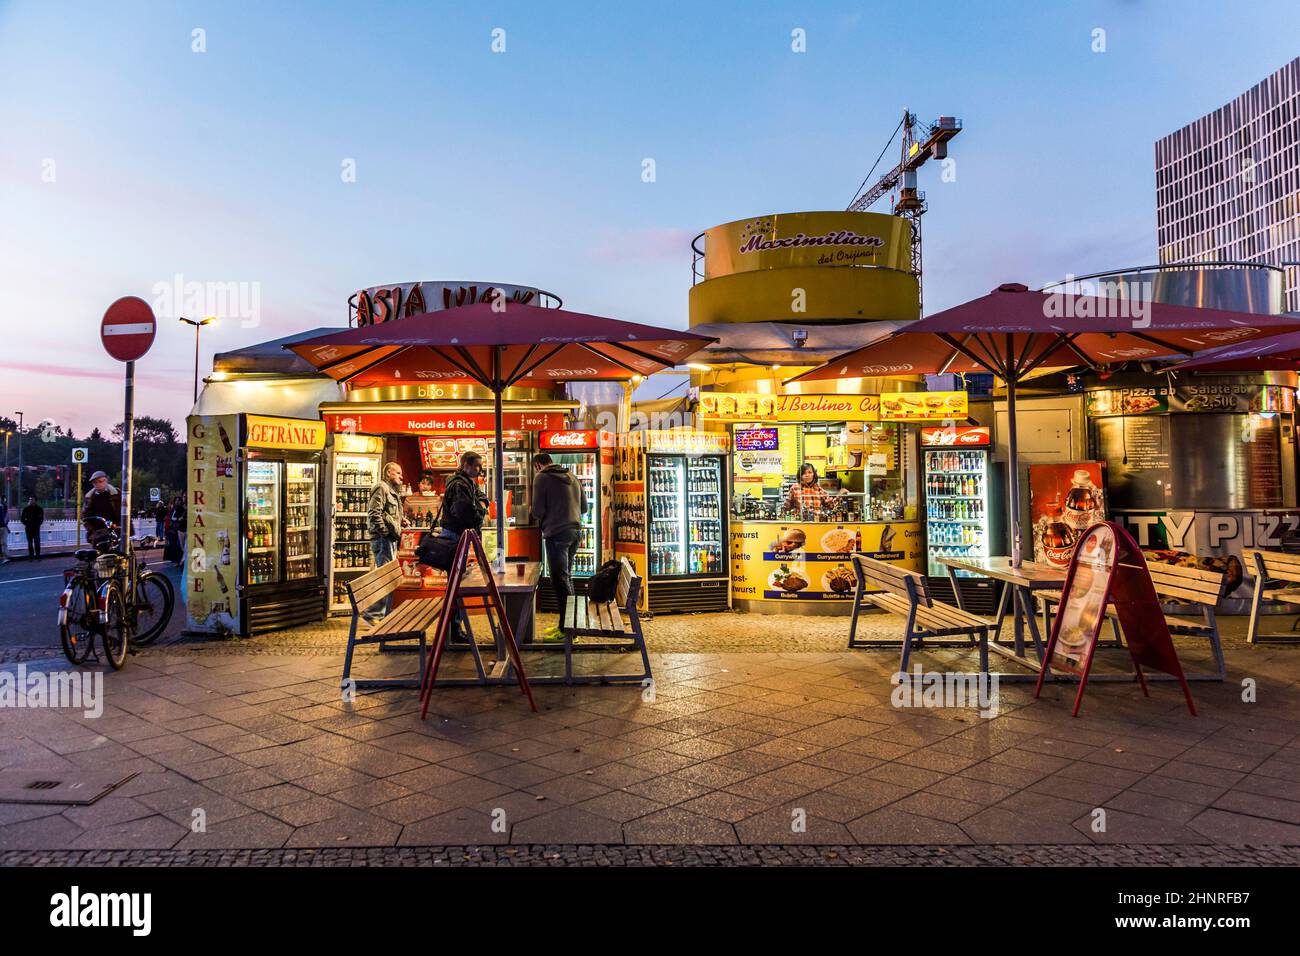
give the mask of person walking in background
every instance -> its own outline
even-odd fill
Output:
[[[37,560],[41,558],[40,532],[44,519],[44,511],[36,501],[35,497],[29,497],[27,505],[21,513],[20,518],[26,534],[29,560]]]
[[[384,467],[382,480],[371,490],[367,511],[367,525],[375,567],[379,568],[394,560],[400,536],[402,509],[401,495],[403,476],[400,464],[391,460]],[[376,623],[388,612],[390,598],[386,598],[366,611],[364,616],[369,623]]]
[[[549,454],[542,452],[533,457],[534,479],[531,510],[534,520],[540,525],[552,586],[562,621],[568,598],[575,594],[570,573],[580,537],[581,516],[589,508],[580,481],[568,470],[554,462]],[[562,628],[558,625],[545,630],[543,640],[562,640]]]
[[[164,540],[166,519],[168,514],[168,507],[160,498],[153,510],[153,515],[155,523],[155,537],[159,540]]]
[[[186,511],[183,498],[178,494],[173,499],[164,522],[165,545],[163,559],[170,562],[178,568],[183,566],[183,551],[181,543],[181,536],[186,518]]]
[[[8,505],[6,500],[0,500],[0,565],[7,564],[9,560],[7,553],[8,523]]]
[[[119,492],[109,483],[107,474],[102,471],[95,471],[91,477],[91,487],[83,500],[81,516],[83,523],[90,517],[100,518],[109,525],[115,526],[121,521],[121,501]],[[92,546],[103,536],[103,531],[91,529],[87,527],[87,540]]]

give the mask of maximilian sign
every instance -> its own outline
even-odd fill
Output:
[[[764,269],[868,265],[905,271],[910,270],[911,226],[904,218],[876,213],[846,212],[810,212],[776,214],[724,224],[705,231],[705,278]]]

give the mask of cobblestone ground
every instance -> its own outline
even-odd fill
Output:
[[[720,614],[658,617],[646,625],[657,680],[652,696],[636,686],[537,686],[538,714],[511,688],[449,688],[436,691],[428,720],[419,719],[415,691],[365,693],[350,703],[338,691],[344,629],[337,623],[239,641],[181,642],[140,651],[121,673],[107,673],[103,716],[91,719],[74,710],[0,708],[0,769],[119,771],[137,776],[90,807],[0,804],[0,864],[145,865],[866,865],[1297,865],[1300,853],[1300,648],[1243,645],[1244,621],[1226,620],[1229,680],[1192,685],[1200,716],[1191,718],[1175,685],[1155,683],[1147,699],[1131,681],[1090,684],[1082,717],[1069,717],[1074,685],[1049,685],[1035,702],[1031,684],[1003,683],[994,716],[980,717],[977,707],[898,708],[890,702],[894,652],[845,650],[847,619]],[[414,656],[368,651],[357,658],[357,675],[411,674]],[[65,670],[56,647],[17,647],[2,669]],[[973,655],[958,649],[917,652],[913,660],[929,670],[969,671]],[[1209,664],[1204,642],[1178,642],[1189,671]],[[897,637],[898,619],[878,616],[867,622],[874,636]],[[1103,649],[1098,671],[1118,672],[1127,655]],[[531,669],[554,672],[555,663],[529,656]],[[629,659],[605,656],[606,673]]]
[[[0,866],[134,867],[256,866],[331,867],[374,866],[851,866],[979,867],[1000,866],[1095,867],[1128,866],[1163,867],[1210,866],[1249,867],[1294,867],[1300,864],[1300,847],[1169,847],[1152,845],[1091,847],[1022,845],[1018,846],[904,846],[892,847],[773,845],[751,846],[672,846],[570,845],[482,846],[187,851],[16,851],[0,853]]]

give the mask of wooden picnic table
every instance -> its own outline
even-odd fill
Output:
[[[956,572],[963,571],[1002,581],[1006,584],[999,602],[989,645],[990,649],[1021,664],[1035,672],[1041,670],[1046,645],[1037,622],[1034,591],[1043,590],[1061,591],[1067,571],[1039,562],[1025,560],[1018,568],[1013,567],[1010,556],[985,557],[941,557],[936,559],[946,567],[959,607],[961,607],[961,595]],[[1009,643],[1003,638],[1003,628],[1009,605],[1012,611],[1013,637]],[[1027,629],[1038,657],[1035,661],[1025,654],[1025,633]]]
[[[542,563],[535,561],[507,561],[504,572],[492,572],[508,618],[511,622],[517,645],[533,644],[535,636],[535,616],[536,594],[542,571]],[[508,676],[508,657],[502,633],[493,628],[493,641],[496,661],[492,667],[486,667],[480,654],[477,639],[470,630],[468,643],[449,643],[447,649],[451,651],[469,651],[473,657],[477,676],[473,678],[439,678],[438,686],[457,686],[490,683],[508,683],[514,680]],[[460,590],[461,597],[486,598],[489,592],[482,571],[475,565],[468,569]],[[417,595],[407,591],[403,602],[442,600],[446,586],[422,589]],[[381,645],[381,650],[408,651],[415,649],[401,646],[389,647]],[[470,616],[466,614],[465,623],[468,630]]]

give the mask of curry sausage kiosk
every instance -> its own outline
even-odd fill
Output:
[[[878,395],[768,395],[713,392],[700,394],[700,414],[706,422],[721,423],[731,432],[733,476],[730,507],[733,604],[737,609],[774,613],[848,613],[855,581],[850,557],[855,551],[914,570],[923,569],[923,530],[917,519],[915,433],[902,423],[881,421]]]

